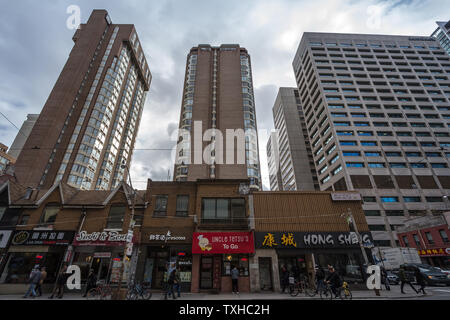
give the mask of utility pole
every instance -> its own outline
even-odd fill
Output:
[[[369,265],[369,261],[362,242],[362,238],[358,230],[358,228],[353,216],[352,212],[350,208],[349,207],[347,213],[343,213],[341,216],[341,217],[345,217],[350,220],[354,228],[363,257],[365,261],[366,266],[368,267]],[[380,294],[378,289],[375,289],[375,293],[378,297]]]
[[[126,164],[124,161],[121,165],[121,168],[125,168],[127,171],[131,189],[132,189],[132,201],[131,214],[129,222],[127,238],[127,242],[124,247],[123,257],[121,263],[119,274],[119,278],[118,287],[115,298],[118,300],[120,299],[120,293],[122,286],[122,282],[124,269],[125,259],[128,259],[127,250],[128,252],[128,246],[132,246],[132,241],[134,234],[134,223],[133,223],[135,208],[136,196],[136,192],[133,187],[132,185],[130,173]],[[129,239],[129,238],[131,234],[131,239]]]

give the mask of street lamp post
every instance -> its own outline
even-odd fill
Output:
[[[369,261],[362,242],[362,238],[358,230],[358,228],[353,216],[352,212],[350,208],[348,208],[348,210],[345,214],[345,211],[341,216],[341,217],[345,217],[350,220],[352,224],[354,229],[357,236],[358,241],[363,257],[365,261],[366,266],[369,266]],[[380,294],[378,289],[376,289],[374,290],[376,295],[379,296]]]
[[[127,171],[131,189],[132,189],[132,201],[131,214],[129,222],[127,238],[127,242],[124,249],[123,256],[121,264],[119,273],[119,277],[118,288],[116,294],[116,300],[120,299],[120,291],[121,291],[125,259],[127,258],[128,254],[128,245],[132,245],[132,241],[134,234],[134,226],[133,222],[135,209],[136,197],[136,192],[133,187],[132,185],[130,173],[127,166],[125,162],[122,162],[121,167],[122,169],[126,169]]]

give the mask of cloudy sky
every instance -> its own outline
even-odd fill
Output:
[[[179,116],[186,58],[191,47],[205,43],[216,45],[224,43],[238,43],[249,51],[252,61],[258,129],[272,130],[273,126],[271,111],[279,86],[296,86],[291,64],[303,32],[371,33],[405,35],[430,35],[435,29],[435,21],[447,21],[450,17],[449,0],[314,0],[270,0],[189,0],[150,0],[105,1],[21,0],[11,1],[1,0],[0,23],[0,110],[11,122],[20,127],[27,114],[40,112],[64,64],[73,45],[72,38],[74,31],[67,28],[66,23],[69,15],[66,11],[70,5],[78,5],[81,10],[81,22],[85,23],[93,9],[107,9],[113,23],[135,25],[153,75],[153,79],[147,98],[132,163],[132,178],[136,188],[145,188],[147,177],[156,180],[167,180],[169,169],[172,176],[174,157],[171,151],[158,151],[149,149],[170,149],[175,145],[170,136],[177,127]],[[0,142],[10,146],[19,131],[0,114]],[[265,186],[269,186],[265,150],[267,136],[262,136],[259,141],[263,181]]]

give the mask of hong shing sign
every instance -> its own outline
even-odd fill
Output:
[[[355,248],[359,246],[359,242],[355,233],[351,232],[255,232],[255,248],[278,249],[284,249],[288,248],[292,249],[327,248],[342,248],[351,247]],[[363,244],[369,244],[373,242],[370,232],[362,232],[361,235]]]

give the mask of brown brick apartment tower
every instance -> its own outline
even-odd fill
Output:
[[[184,129],[184,133],[180,133],[177,150],[174,174],[174,181],[194,181],[198,179],[249,179],[251,188],[259,189],[261,185],[258,146],[255,106],[254,99],[250,57],[246,49],[234,44],[216,46],[200,45],[191,49],[187,58],[185,78],[179,128]],[[227,129],[234,130],[236,134],[232,140],[226,137]],[[245,132],[245,141],[239,142],[239,128],[241,133]],[[217,133],[209,134],[208,129],[215,129]]]
[[[47,189],[60,180],[81,189],[107,189],[114,188],[124,179],[126,174],[120,165],[123,161],[130,163],[147,91],[151,81],[151,74],[133,24],[112,24],[106,10],[94,10],[86,24],[81,24],[73,38],[75,44],[63,69],[31,132],[15,165],[15,174],[20,184],[26,187],[41,188]]]

